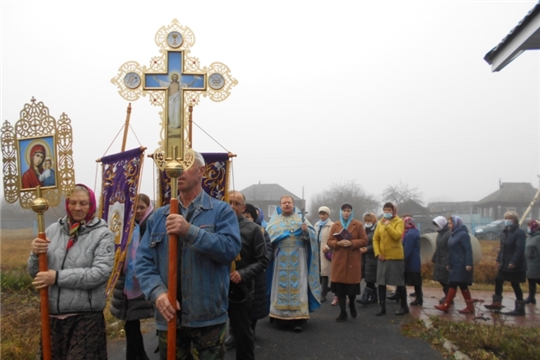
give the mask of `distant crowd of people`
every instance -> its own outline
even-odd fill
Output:
[[[271,321],[300,332],[313,312],[333,294],[331,305],[340,307],[336,322],[357,318],[356,303],[364,307],[378,303],[377,317],[386,315],[386,299],[398,301],[401,307],[394,314],[399,316],[409,313],[409,306],[423,306],[420,248],[420,233],[412,216],[404,214],[400,217],[396,206],[389,202],[383,205],[381,217],[368,213],[358,220],[350,203],[342,204],[335,222],[328,206],[318,208],[319,221],[312,225],[296,207],[292,196],[282,196],[279,206],[266,224],[262,210],[249,203],[241,192],[229,191],[228,204],[207,195],[201,187],[206,163],[198,152],[195,163],[178,178],[179,212],[172,214],[168,205],[154,211],[149,197],[143,194],[137,196],[136,223],[124,263],[112,294],[109,312],[124,322],[127,360],[149,360],[143,342],[140,319],[154,317],[158,334],[160,359],[167,359],[168,339],[168,323],[176,316],[176,359],[224,359],[226,348],[235,348],[237,359],[255,359],[254,341],[257,321],[269,316]],[[46,229],[46,239],[36,238],[32,242],[28,268],[37,289],[48,288],[52,359],[107,359],[106,329],[103,311],[107,303],[105,288],[114,267],[114,238],[105,221],[95,216],[96,202],[93,190],[79,183],[66,201],[66,216]],[[517,212],[507,211],[497,259],[498,270],[492,304],[485,306],[489,309],[501,310],[503,282],[510,282],[516,296],[515,309],[507,315],[525,315],[525,304],[535,304],[536,285],[540,283],[540,220],[531,220],[527,225],[528,237],[520,227]],[[473,254],[469,232],[458,216],[449,217],[437,216],[432,220],[437,230],[432,279],[440,284],[444,293],[436,308],[444,312],[450,312],[458,287],[467,305],[459,313],[472,314],[475,310],[469,288],[473,281]],[[169,238],[171,234],[178,236],[177,277],[176,301],[169,300]],[[46,254],[49,271],[39,271],[39,254]],[[529,295],[525,300],[519,283],[529,282]],[[407,286],[414,286],[413,301],[408,303]],[[387,286],[395,287],[394,294],[387,294]],[[229,338],[225,326],[229,319]]]

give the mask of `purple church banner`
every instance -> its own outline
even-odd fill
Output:
[[[219,200],[225,200],[226,192],[228,187],[229,175],[229,153],[201,153],[201,154],[205,160],[206,167],[205,174],[203,178],[203,188],[206,193]],[[161,200],[161,206],[168,204],[170,200],[170,179],[164,171],[159,171],[159,181]]]
[[[110,230],[113,232],[115,241],[115,261],[112,275],[107,285],[107,295],[112,290],[123,266],[127,247],[131,238],[131,234],[133,229],[135,216],[136,196],[138,193],[140,176],[144,153],[143,148],[138,148],[107,156],[101,159],[102,165],[102,188],[100,202],[100,210],[101,218],[107,221]]]

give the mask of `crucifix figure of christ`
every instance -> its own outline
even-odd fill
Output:
[[[166,91],[166,103],[164,116],[166,116],[165,123],[166,154],[172,154],[172,147],[175,146],[182,152],[184,139],[183,135],[185,126],[183,119],[184,111],[184,91],[206,91],[206,73],[193,74],[184,72],[184,62],[183,51],[168,51],[167,58],[167,73],[144,73],[144,90],[151,90]],[[180,158],[184,155],[180,153]]]
[[[300,212],[298,213],[300,213],[302,218],[302,222],[305,222],[305,215],[309,214],[307,213],[309,212],[305,211],[305,208],[302,208]]]

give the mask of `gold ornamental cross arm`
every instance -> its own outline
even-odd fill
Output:
[[[155,41],[159,48],[160,55],[152,57],[148,66],[142,66],[133,61],[126,62],[120,67],[117,75],[111,81],[117,88],[120,95],[128,101],[135,101],[141,96],[147,96],[153,106],[161,107],[159,127],[160,138],[159,147],[154,153],[154,159],[160,169],[165,169],[166,158],[172,158],[172,150],[174,146],[177,150],[177,159],[186,170],[193,162],[191,136],[192,130],[190,124],[187,120],[193,107],[199,104],[200,94],[218,103],[228,98],[233,87],[237,85],[239,81],[232,77],[230,69],[223,63],[214,62],[208,66],[201,66],[199,59],[190,56],[191,48],[195,42],[195,36],[191,29],[180,24],[175,18],[170,24],[159,29],[155,36]]]

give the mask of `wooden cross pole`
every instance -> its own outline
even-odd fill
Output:
[[[192,146],[192,116],[193,106],[199,103],[199,93],[213,101],[220,102],[227,98],[238,81],[232,77],[230,70],[224,63],[214,62],[208,67],[201,67],[197,58],[187,56],[195,42],[195,36],[191,30],[174,19],[170,25],[159,28],[155,38],[160,50],[161,56],[152,58],[149,67],[142,67],[134,61],[125,62],[120,68],[116,77],[110,80],[116,85],[121,96],[125,99],[131,101],[138,99],[141,95],[149,95],[151,104],[162,108],[160,149],[154,153],[154,160],[160,170],[165,170],[170,180],[171,190],[170,213],[178,213],[177,188],[177,178],[194,163],[194,157]],[[178,240],[177,236],[169,236],[169,251],[168,295],[171,306],[176,306]],[[171,360],[176,359],[176,324],[177,320],[176,316],[168,323],[167,358]]]
[[[166,121],[162,121],[166,133],[164,148],[166,156],[165,163],[165,170],[170,180],[171,192],[170,213],[179,213],[177,195],[178,191],[177,182],[178,177],[182,174],[183,168],[181,161],[184,157],[184,131],[185,127],[184,116],[184,91],[206,91],[206,73],[192,74],[184,73],[184,51],[167,51],[167,72],[163,73],[148,72],[144,74],[144,90],[156,90],[165,91],[167,101],[165,103],[165,117]],[[177,272],[178,256],[178,236],[170,233],[169,238],[168,299],[172,306],[176,309],[178,276]],[[176,342],[177,316],[176,311],[173,317],[168,323],[167,340],[167,359],[176,359]],[[176,39],[181,38],[177,35]]]

